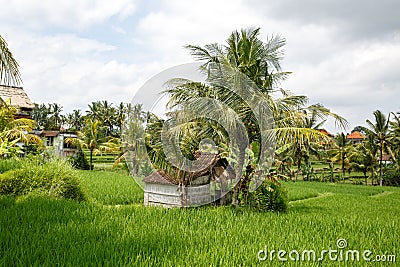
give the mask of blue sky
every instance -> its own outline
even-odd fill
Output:
[[[280,34],[287,39],[286,53],[282,70],[294,72],[282,86],[296,94],[306,94],[310,99],[310,103],[320,103],[347,118],[352,126],[364,124],[366,118],[371,118],[373,110],[380,109],[387,113],[391,111],[400,111],[400,23],[398,19],[399,1],[348,1],[342,0],[268,1],[258,0],[242,1],[238,0],[228,1],[215,0],[193,1],[176,0],[166,1],[127,0],[35,1],[13,0],[3,1],[0,16],[0,33],[7,41],[20,65],[25,89],[32,100],[38,103],[56,102],[62,104],[65,112],[80,109],[84,110],[91,101],[107,99],[113,103],[130,102],[137,90],[151,77],[170,67],[193,61],[182,47],[186,44],[205,44],[215,42],[222,43],[233,30],[251,26],[261,27],[261,37],[265,38],[272,34]],[[326,126],[333,133],[338,132],[329,121]]]

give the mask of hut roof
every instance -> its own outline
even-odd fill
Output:
[[[213,153],[200,152],[196,152],[195,155],[196,159],[195,164],[195,168],[199,171],[197,171],[193,173],[193,177],[199,177],[203,175],[209,171],[210,167],[214,166],[220,157],[217,154]]]
[[[193,167],[198,171],[194,172],[185,172],[188,174],[194,179],[204,175],[209,172],[211,167],[212,167],[217,163],[219,159],[218,155],[214,153],[200,152],[195,152],[195,156],[197,160],[193,162]],[[142,181],[146,183],[169,184],[175,184],[173,185],[179,184],[177,180],[162,170],[160,170],[144,178]]]
[[[47,131],[43,131],[41,134],[42,136],[47,137],[54,137],[58,135],[59,133],[59,131],[49,130],[45,130]]]
[[[142,181],[146,183],[165,184],[176,185],[176,183],[174,179],[166,173],[162,171],[158,171],[144,178]]]
[[[34,105],[31,101],[22,87],[0,85],[0,97],[6,102],[9,98],[11,101],[11,106],[13,106],[26,109],[33,109]]]
[[[333,135],[325,129],[318,129],[318,131],[328,136],[333,137]]]

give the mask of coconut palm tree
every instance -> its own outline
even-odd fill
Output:
[[[116,136],[114,127],[118,122],[116,120],[116,110],[112,103],[110,103],[106,100],[102,100],[104,101],[91,102],[93,103],[88,105],[89,109],[87,112],[88,117],[89,117],[93,120],[97,120],[101,121],[106,128],[105,128],[107,137],[108,136]]]
[[[400,156],[400,113],[396,113],[398,114],[392,113],[393,117],[393,120],[389,122],[390,124],[390,134],[389,141],[392,145],[393,151],[393,159],[394,163],[396,163]]]
[[[63,108],[60,104],[56,103],[52,103],[49,107],[50,113],[51,114],[50,118],[49,118],[52,123],[51,128],[54,130],[60,130],[62,123],[62,117],[61,113],[63,109]]]
[[[19,66],[17,62],[14,58],[13,55],[9,49],[8,46],[7,42],[5,41],[1,35],[0,36],[0,84],[13,85],[13,84],[17,85],[21,83],[22,79],[19,70]]]
[[[93,154],[99,154],[103,151],[114,151],[118,146],[118,140],[110,138],[105,135],[105,128],[100,121],[96,120],[92,120],[91,118],[86,118],[85,125],[82,131],[77,132],[78,138],[67,138],[66,142],[74,144],[80,148],[85,148],[89,150],[90,154],[90,160],[89,162],[90,166],[90,170],[93,170]]]
[[[281,89],[277,90],[277,85],[286,78],[289,72],[282,72],[280,63],[283,53],[282,48],[285,43],[284,39],[279,36],[273,36],[264,43],[259,38],[259,29],[249,29],[233,32],[227,41],[227,45],[210,44],[203,47],[191,45],[186,46],[195,58],[205,63],[200,67],[208,75],[208,85],[176,79],[170,82],[170,87],[164,92],[170,96],[168,107],[180,110],[190,111],[188,117],[193,114],[202,114],[206,111],[210,114],[215,111],[204,105],[204,97],[215,99],[234,111],[243,123],[248,135],[250,144],[258,141],[260,148],[261,134],[257,118],[248,103],[240,96],[227,88],[232,87],[241,87],[234,82],[242,83],[247,86],[257,87],[256,93],[262,94],[262,100],[267,102],[275,123],[275,128],[269,132],[269,136],[276,135],[279,145],[284,145],[288,142],[296,143],[300,141],[303,143],[307,140],[323,140],[328,137],[313,128],[305,128],[303,124],[299,126],[299,121],[306,117],[299,111],[308,101],[307,97],[293,95]],[[217,111],[221,114],[217,118],[228,118],[227,123],[234,125],[234,116],[229,109],[217,107]],[[237,204],[238,187],[234,187],[233,203]],[[203,131],[210,128],[213,123],[201,127]],[[223,131],[217,131],[216,136],[224,137]],[[246,96],[252,101],[256,101],[253,96]],[[223,86],[227,80],[231,83],[227,86]],[[261,150],[267,151],[263,143]],[[193,121],[188,121],[188,125],[193,125]],[[272,96],[281,93],[281,97]],[[227,143],[227,139],[222,140]]]
[[[379,183],[381,187],[383,183],[383,152],[388,151],[390,155],[393,155],[389,143],[390,136],[389,133],[389,122],[390,124],[389,115],[386,119],[386,117],[379,109],[373,112],[375,121],[374,123],[369,120],[366,120],[368,127],[367,132],[375,137],[375,140],[378,147],[379,153]]]
[[[352,167],[357,171],[361,171],[364,175],[365,181],[366,186],[367,184],[367,172],[370,171],[371,175],[371,184],[374,185],[375,170],[376,162],[377,164],[376,156],[378,149],[373,135],[367,133],[367,139],[357,146],[354,152],[351,156]]]
[[[72,113],[68,113],[65,117],[65,121],[66,121],[70,128],[76,131],[81,131],[82,128],[85,121],[85,119],[81,112],[81,110],[73,110]]]
[[[332,155],[331,161],[334,162],[339,162],[341,166],[343,183],[344,181],[345,173],[346,169],[350,167],[350,160],[353,156],[354,158],[354,153],[356,152],[355,147],[351,145],[347,139],[346,135],[343,132],[336,136],[334,144],[334,148],[329,151],[329,154]]]
[[[322,151],[321,149],[323,144],[331,143],[330,138],[319,131],[318,131],[328,118],[330,117],[334,118],[338,126],[342,128],[346,128],[348,123],[344,118],[332,112],[327,108],[319,104],[314,104],[307,107],[299,107],[298,116],[293,116],[293,120],[294,126],[304,130],[297,135],[292,135],[289,139],[284,137],[283,141],[285,150],[291,150],[297,166],[296,179],[297,181],[303,159],[306,167],[310,166],[309,160],[312,155],[319,156]],[[313,135],[305,136],[306,131],[310,132],[314,131],[322,134],[320,135]]]
[[[114,162],[114,166],[122,162],[126,162],[126,163],[132,172],[132,175],[139,175],[140,166],[145,163],[143,159],[144,159],[146,147],[144,138],[144,132],[145,130],[143,125],[146,120],[146,115],[141,104],[134,105],[128,104],[126,106],[121,103],[118,113],[122,112],[121,108],[123,107],[123,114],[119,114],[121,121],[120,120],[121,126],[119,126],[121,130],[121,145],[118,150],[119,150],[119,154]],[[156,133],[153,131],[153,137],[157,138],[156,137]]]

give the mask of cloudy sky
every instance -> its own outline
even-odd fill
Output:
[[[149,78],[170,67],[193,61],[182,46],[186,44],[202,45],[214,42],[223,43],[233,30],[252,26],[261,28],[261,37],[265,39],[272,34],[279,34],[287,39],[285,59],[282,64],[284,70],[294,72],[282,87],[298,94],[306,94],[312,103],[320,103],[347,118],[352,126],[364,124],[366,118],[371,118],[374,110],[379,109],[385,112],[400,111],[400,4],[399,0],[362,1],[328,0],[324,1],[312,0],[297,1],[283,0],[278,1],[266,0],[209,0],[195,1],[173,0],[158,1],[134,0],[69,0],[51,1],[0,0],[0,33],[6,40],[20,65],[25,88],[32,101],[39,103],[57,102],[63,105],[66,112],[76,109],[86,109],[89,102],[106,99],[114,103],[130,102],[136,92]],[[325,126],[334,133],[339,131],[329,123]]]

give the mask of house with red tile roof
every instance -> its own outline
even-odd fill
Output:
[[[358,131],[355,131],[345,137],[351,142],[349,143],[355,144],[359,144],[367,137]]]

